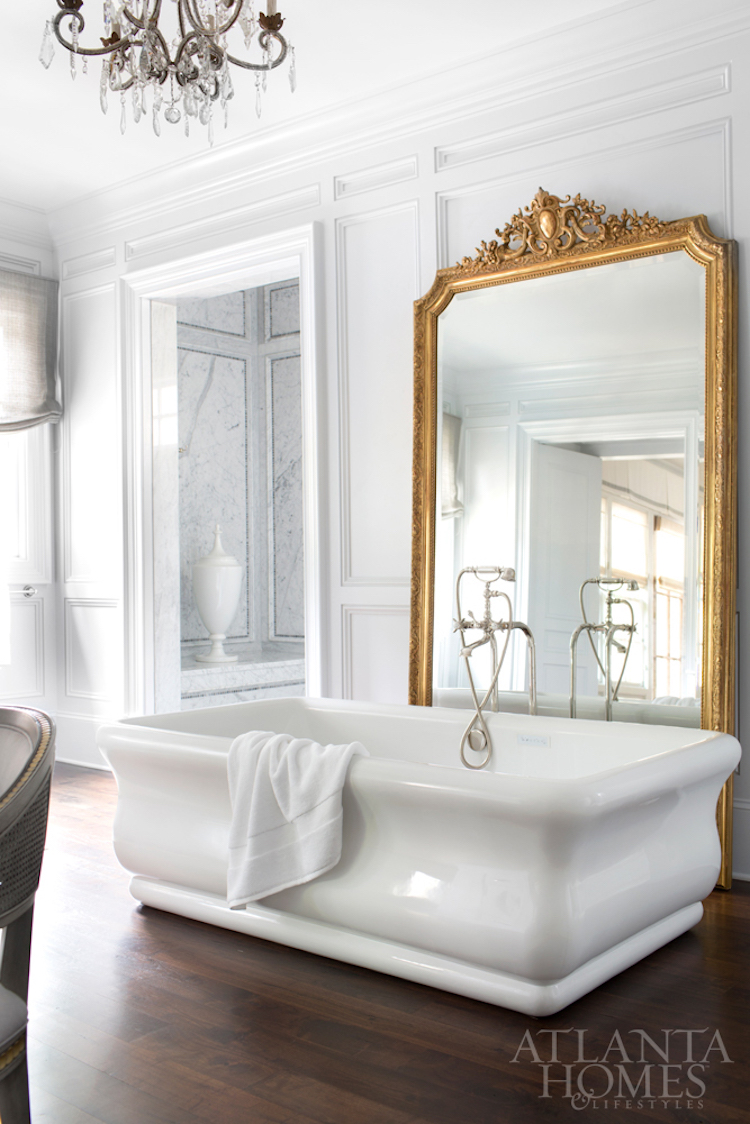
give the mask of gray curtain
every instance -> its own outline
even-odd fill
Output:
[[[0,431],[26,428],[60,418],[61,409],[56,390],[57,310],[58,282],[37,277],[0,270]]]

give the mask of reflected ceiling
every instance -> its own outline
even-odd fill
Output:
[[[523,373],[525,378],[571,362],[577,367],[636,356],[703,364],[703,352],[686,352],[685,340],[695,338],[695,324],[703,322],[703,295],[696,283],[695,263],[683,252],[622,262],[569,274],[549,275],[503,286],[501,302],[494,287],[456,295],[440,318],[440,362],[446,388],[452,386],[454,372],[460,372],[463,381],[469,375]],[[529,284],[533,285],[534,300],[529,300]],[[603,270],[607,270],[607,282],[603,284]]]

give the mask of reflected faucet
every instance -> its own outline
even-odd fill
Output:
[[[482,567],[473,566],[462,569],[456,580],[456,617],[453,630],[460,632],[462,646],[460,652],[465,661],[475,712],[461,739],[460,753],[462,762],[469,768],[477,769],[485,766],[491,757],[492,749],[490,735],[482,712],[489,702],[495,713],[499,708],[497,683],[506,654],[512,631],[517,628],[526,636],[529,667],[529,714],[536,714],[536,656],[533,635],[526,623],[514,621],[510,597],[503,591],[490,588],[498,580],[515,581],[515,572],[513,568],[496,566]],[[492,656],[492,672],[490,684],[480,703],[474,682],[470,661],[472,653],[486,644],[490,645]],[[465,617],[461,608],[461,581],[466,574],[472,574],[484,584],[484,615],[478,620],[471,609]],[[507,608],[507,619],[492,619],[491,598],[502,598]],[[485,758],[478,764],[471,763],[465,758],[466,743],[475,751],[485,751]],[[467,642],[465,632],[477,629],[482,633],[476,641]],[[496,635],[499,632],[505,632],[505,638],[499,655]]]
[[[622,588],[635,593],[640,587],[637,581],[614,578],[599,577],[585,580],[579,590],[579,600],[583,621],[573,632],[570,643],[570,718],[576,718],[577,676],[576,658],[578,641],[581,633],[586,632],[605,685],[605,721],[612,721],[613,702],[617,700],[636,628],[633,608],[629,599],[614,597]],[[598,623],[590,622],[587,618],[584,601],[585,587],[591,583],[606,593],[605,621]],[[619,677],[613,691],[611,669],[611,651],[613,647],[624,657]],[[612,613],[613,605],[626,605],[630,614],[630,623],[614,623]],[[594,640],[594,633],[604,635],[604,665],[601,659]],[[616,639],[616,632],[627,632],[628,638],[625,645]]]

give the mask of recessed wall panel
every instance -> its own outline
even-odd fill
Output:
[[[113,285],[67,297],[63,304],[64,369],[63,373],[64,427],[64,515],[65,581],[112,582],[121,570],[121,505],[119,415],[117,392],[117,349],[115,291]]]
[[[344,220],[338,226],[339,304],[341,348],[343,424],[343,567],[345,584],[409,584],[410,559],[412,380],[412,307],[417,294],[417,208],[411,204],[402,208]]]
[[[345,680],[344,685],[345,697],[356,700],[383,703],[407,703],[408,692],[409,608],[394,606],[360,607],[344,606],[343,611]]]
[[[11,666],[0,666],[0,699],[15,701],[44,695],[44,651],[43,604],[41,600],[24,598],[21,594],[11,595]]]
[[[644,137],[641,130],[623,129],[620,134],[613,130],[608,141],[593,151],[590,136],[577,137],[575,149],[547,145],[543,153],[544,167],[527,174],[522,168],[504,167],[502,176],[456,192],[447,192],[439,199],[440,265],[447,266],[475,253],[475,248],[494,237],[496,228],[502,228],[520,208],[529,205],[540,184],[546,190],[562,197],[580,192],[587,199],[606,204],[607,213],[619,213],[624,208],[651,213],[664,221],[700,213],[706,214],[715,233],[730,237],[731,216],[727,171],[728,136],[725,122],[721,120]]]
[[[64,615],[65,639],[65,692],[68,697],[107,701],[117,698],[121,678],[122,646],[117,601],[82,599],[66,599]]]

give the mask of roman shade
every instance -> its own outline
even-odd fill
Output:
[[[55,421],[61,414],[56,385],[57,313],[57,281],[0,270],[0,431],[26,428],[48,421]]]

